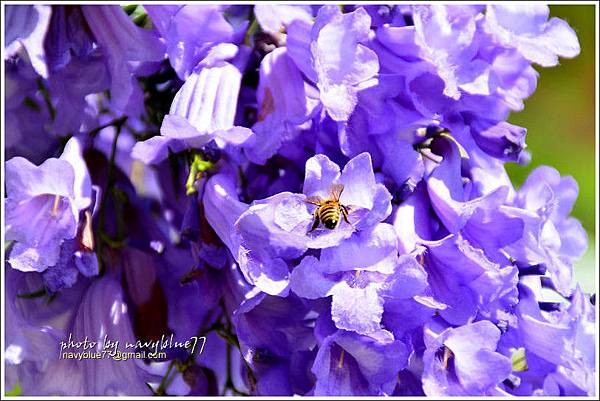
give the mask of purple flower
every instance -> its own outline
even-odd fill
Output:
[[[38,292],[45,285],[40,274],[24,273],[14,269],[6,269],[6,284],[5,288],[6,304],[6,314],[12,323],[6,327],[5,360],[7,369],[22,369],[26,371],[30,364],[42,364],[48,360],[56,359],[59,351],[59,343],[69,329],[68,325],[70,320],[76,312],[74,306],[79,302],[87,284],[83,279],[74,287],[66,291],[52,302],[48,303],[48,298],[43,296],[28,298],[22,295]],[[25,393],[34,390],[35,383],[31,383],[32,387],[28,387],[21,383]],[[56,319],[60,316],[65,316],[64,320]],[[21,380],[25,375],[20,375]]]
[[[95,253],[91,249],[87,249],[81,245],[81,239],[77,240],[65,240],[62,245],[59,258],[56,264],[43,272],[44,283],[49,292],[56,292],[65,287],[70,287],[74,285],[80,273],[87,277],[98,275],[99,271],[98,261]],[[85,224],[91,224],[90,221]]]
[[[520,301],[516,309],[516,323],[508,329],[516,332],[504,346],[514,350],[523,347],[525,351],[525,361],[533,372],[521,371],[514,373],[523,382],[523,389],[517,388],[518,393],[529,390],[530,394],[549,395],[568,394],[589,395],[594,394],[594,358],[593,333],[594,319],[593,307],[588,298],[577,288],[574,292],[570,304],[553,311],[542,310],[535,290],[524,285],[519,285]]]
[[[299,298],[290,296],[286,298],[269,296],[263,293],[259,293],[245,300],[234,313],[233,319],[240,344],[240,352],[252,369],[257,378],[255,394],[259,395],[270,394],[286,395],[293,393],[292,389],[302,386],[301,381],[303,377],[300,367],[296,363],[302,364],[305,370],[309,370],[308,360],[302,357],[314,346],[315,341],[308,316],[309,311],[304,303]],[[293,337],[287,334],[293,332]]]
[[[381,168],[388,178],[389,176],[390,186],[395,186],[400,193],[405,192],[410,193],[422,179],[424,172],[423,156],[413,148],[413,145],[409,142],[390,135],[380,135],[372,137],[381,153],[383,161]]]
[[[481,118],[473,118],[468,114],[464,114],[465,123],[470,126],[470,131],[475,141],[480,148],[489,155],[505,161],[519,162],[523,151],[526,147],[525,141],[526,129],[503,121],[497,121]]]
[[[203,199],[203,205],[206,215],[206,219],[226,247],[236,256],[235,252],[238,246],[235,231],[235,223],[240,216],[248,209],[248,205],[238,200],[236,189],[236,180],[232,174],[223,173],[214,175],[206,184]]]
[[[323,155],[317,155],[307,161],[303,194],[284,192],[262,200],[255,201],[235,222],[237,241],[231,251],[238,261],[247,279],[269,294],[287,294],[287,289],[289,273],[286,261],[300,257],[308,248],[319,249],[335,246],[339,244],[357,230],[365,230],[377,224],[388,216],[391,210],[389,191],[382,185],[375,182],[369,155],[365,153],[358,156],[348,162],[342,172],[337,165]],[[331,196],[331,189],[334,184],[342,184],[344,188],[339,201],[355,209],[349,216],[350,225],[343,220],[333,231],[321,226],[312,233],[308,233],[315,218],[309,213],[306,196],[318,196],[325,200]]]
[[[478,208],[498,208],[507,198],[509,187],[498,187],[494,191],[483,196],[479,196],[470,180],[462,178],[462,152],[453,140],[442,138],[435,141],[436,152],[443,156],[443,160],[436,166],[426,179],[428,192],[432,207],[449,232],[456,232],[462,229]]]
[[[514,202],[515,206],[522,208],[523,219],[526,223],[526,234],[523,238],[507,248],[507,252],[522,265],[533,265],[542,263],[547,267],[550,275],[557,289],[564,295],[569,295],[573,287],[572,274],[572,265],[574,261],[581,257],[587,248],[587,235],[580,222],[569,216],[578,193],[577,183],[570,177],[562,177],[554,168],[542,166],[534,170],[517,193]]]
[[[488,95],[491,91],[489,65],[481,60],[474,60],[478,49],[476,31],[477,27],[475,17],[478,11],[475,7],[434,6],[414,6],[413,10],[414,28],[414,39],[420,50],[419,56],[433,65],[437,74],[444,82],[444,95],[456,99],[460,98],[460,90],[474,94]]]
[[[319,348],[314,364],[311,369],[316,377],[314,396],[365,395],[383,395],[392,393],[397,379],[397,373],[405,367],[407,359],[407,351],[405,346],[402,342],[389,339],[385,342],[380,342],[372,338],[339,330],[324,339]]]
[[[295,20],[300,20],[311,24],[313,20],[313,12],[310,5],[264,5],[258,4],[254,6],[254,14],[263,31],[273,34],[278,34],[288,26]]]
[[[507,266],[492,262],[481,249],[476,248],[461,236],[450,235],[442,240],[425,244],[427,250],[424,254],[424,264],[435,299],[448,305],[447,309],[440,311],[441,316],[452,324],[463,324],[475,317],[479,310],[511,292],[515,288],[516,270],[513,266]]]
[[[293,60],[309,80],[315,83],[320,92],[320,99],[330,116],[336,121],[347,121],[357,103],[357,92],[376,84],[376,75],[379,69],[377,55],[362,43],[368,40],[370,29],[370,17],[363,7],[343,15],[337,6],[327,5],[321,8],[309,34],[307,23],[299,19],[295,20],[288,28],[288,39],[287,46]]]
[[[331,317],[337,328],[367,335],[374,335],[385,330],[381,324],[385,305],[389,302],[410,299],[424,292],[427,286],[426,273],[412,256],[405,255],[398,258],[396,248],[396,237],[391,226],[381,223],[371,232],[360,232],[336,247],[324,249],[319,260],[312,256],[306,256],[299,265],[293,269],[290,280],[292,291],[302,297],[313,299],[331,296]]]
[[[5,135],[5,155],[7,160],[19,155],[39,165],[46,159],[54,154],[54,150],[57,146],[57,140],[45,131],[45,127],[51,124],[51,117],[49,109],[45,106],[42,94],[38,90],[36,81],[38,77],[31,64],[21,59],[5,61],[5,79],[4,83],[5,91],[5,124],[7,135]]]
[[[49,72],[53,73],[65,67],[74,59],[81,59],[95,54],[100,53],[94,43],[94,37],[87,26],[83,12],[81,7],[55,6],[52,10],[52,16],[48,30],[44,40],[44,48],[46,52],[46,61]],[[89,79],[89,77],[79,77]]]
[[[17,157],[6,162],[6,185],[7,189],[6,212],[6,239],[15,241],[10,254],[9,262],[13,268],[23,271],[33,271],[42,272],[59,261],[60,251],[63,241],[75,238],[78,232],[82,212],[92,204],[92,188],[86,165],[82,158],[80,141],[73,137],[67,144],[63,153],[59,159],[52,158],[47,160],[38,167],[23,158]]]
[[[85,109],[87,105],[85,98],[88,94],[96,93],[109,89],[110,85],[110,78],[103,54],[94,43],[94,39],[87,26],[80,7],[55,6],[48,24],[43,33],[38,38],[41,55],[39,59],[33,60],[34,68],[39,71],[39,67],[34,62],[43,65],[44,73],[38,72],[48,81],[38,81],[34,87],[46,88],[50,97],[39,105],[49,113],[49,118],[42,130],[51,132],[56,135],[63,136],[79,132],[82,121],[86,116]],[[25,10],[24,6],[18,8]]]
[[[120,6],[82,6],[82,10],[89,28],[93,34],[96,42],[101,49],[106,59],[106,64],[111,77],[111,101],[116,109],[136,117],[141,113],[140,106],[142,93],[133,76],[147,63],[158,62],[163,60],[165,52],[164,47],[154,32],[145,30],[136,26],[130,19]]]
[[[278,152],[285,142],[300,134],[301,126],[309,120],[319,102],[318,95],[313,87],[303,81],[300,70],[296,67],[285,48],[277,48],[265,56],[261,63],[260,70],[259,86],[257,90],[257,100],[260,105],[257,123],[252,128],[257,137],[252,146],[246,147],[245,152],[249,159],[255,163],[264,164],[266,160]]]
[[[396,19],[393,24],[377,28],[375,39],[368,44],[377,54],[381,67],[380,73],[394,73],[406,79],[404,91],[418,111],[428,118],[445,120],[454,111],[469,111],[492,120],[505,120],[510,110],[522,110],[523,99],[531,95],[536,86],[537,74],[531,66],[531,61],[541,61],[535,58],[553,56],[556,65],[557,55],[574,56],[578,51],[577,41],[570,27],[563,21],[555,18],[546,23],[548,10],[547,6],[519,9],[523,16],[516,17],[516,13],[503,6],[489,6],[484,17],[481,6],[461,7],[449,6],[424,6],[418,5],[404,12],[410,22]],[[506,28],[496,20],[495,13],[502,14],[506,20]]]
[[[120,285],[113,277],[106,276],[91,285],[82,301],[74,320],[72,335],[75,340],[87,337],[92,341],[96,341],[101,346],[106,335],[109,339],[119,339],[117,350],[126,353],[125,343],[136,343],[130,319],[130,313],[124,299],[124,295]],[[121,361],[107,358],[81,364],[80,370],[84,383],[82,394],[107,395],[128,394],[136,394],[140,395],[149,394],[149,390],[145,383],[148,377],[143,370],[136,366],[136,362],[132,359]]]
[[[44,36],[49,26],[51,17],[51,7],[47,5],[8,5],[5,9],[6,14],[5,27],[5,56],[11,57],[18,53],[21,49],[25,49],[27,56],[36,72],[45,79],[48,75],[48,70],[46,64],[45,53],[43,45]]]
[[[19,380],[24,395],[60,394],[65,395],[104,394],[148,394],[148,389],[143,381],[152,379],[149,375],[139,368],[133,360],[119,361],[108,358],[93,360],[60,359],[60,353],[66,351],[79,352],[83,350],[68,346],[69,336],[72,341],[82,341],[86,338],[98,344],[91,352],[102,351],[105,334],[110,339],[119,341],[118,351],[125,352],[131,351],[125,348],[125,342],[135,343],[128,310],[121,287],[114,277],[106,276],[90,285],[86,283],[65,291],[56,300],[48,304],[46,299],[15,299],[16,291],[10,293],[15,303],[15,317],[19,317],[23,338],[17,342],[9,341],[15,351],[21,346],[20,354],[11,354],[15,357],[11,361],[19,371]],[[20,292],[27,293],[34,289],[35,281],[34,277],[19,272],[11,273],[15,287]],[[32,337],[32,329],[37,326],[36,337]],[[64,325],[57,317],[63,315]],[[31,346],[42,347],[38,351]],[[65,348],[61,347],[61,342],[65,343]]]
[[[317,155],[307,161],[303,193],[307,196],[318,196],[324,199],[329,198],[332,185],[341,184],[344,188],[339,200],[343,205],[352,205],[357,211],[358,218],[354,227],[359,230],[371,227],[387,218],[391,212],[391,196],[383,184],[377,183],[373,171],[371,159],[369,153],[362,153],[348,161],[341,173],[339,167],[324,155]],[[347,230],[348,225],[340,225],[338,229]],[[321,247],[317,242],[314,247]],[[363,209],[365,213],[358,213]]]
[[[580,47],[575,32],[566,22],[558,18],[552,18],[548,20],[549,9],[547,5],[530,5],[525,9],[511,5],[487,5],[484,29],[492,35],[501,45],[516,49],[528,60],[546,67],[558,65],[558,56],[570,58],[579,55]]]
[[[423,374],[423,387],[427,396],[437,396],[460,395],[464,396],[488,394],[496,386],[502,382],[511,373],[511,364],[510,359],[496,352],[497,343],[500,337],[500,330],[488,321],[480,321],[455,328],[449,328],[436,333],[440,328],[435,326],[428,328],[424,336],[427,348],[423,356],[424,369]]]
[[[49,81],[49,90],[54,96],[53,104],[56,114],[52,126],[52,132],[62,136],[68,133],[78,133],[86,116],[86,110],[89,106],[86,100],[87,95],[104,91],[110,87],[110,74],[106,67],[104,57],[98,53],[80,58],[73,58],[65,67],[51,73]]]
[[[169,151],[176,153],[189,148],[199,148],[214,139],[218,146],[223,147],[227,144],[240,145],[253,138],[251,129],[233,125],[241,78],[241,74],[238,68],[225,60],[230,59],[238,53],[237,46],[230,44],[224,44],[215,47],[188,78],[175,97],[168,115],[164,118],[161,128],[161,135],[136,144],[132,151],[132,156],[147,164],[154,164],[167,158]]]
[[[221,5],[146,5],[144,7],[160,34],[165,40],[167,54],[171,64],[181,79],[187,79],[197,64],[205,57],[212,47],[221,43],[233,42],[233,29],[223,16]]]
[[[430,215],[429,209],[430,203],[424,182],[414,188],[410,197],[395,209],[392,215],[392,223],[398,236],[398,244],[399,252],[404,253],[409,253],[415,251],[419,245],[425,241],[440,238],[445,234],[446,230],[438,219]],[[439,235],[438,231],[443,231]]]

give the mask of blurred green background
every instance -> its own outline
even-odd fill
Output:
[[[537,89],[532,96],[525,101],[525,109],[521,112],[511,114],[509,122],[528,128],[527,143],[532,155],[531,163],[526,166],[507,164],[507,169],[516,186],[520,186],[531,170],[540,165],[551,165],[563,175],[572,175],[579,184],[579,196],[572,214],[581,221],[589,236],[589,247],[587,253],[575,266],[575,279],[579,281],[586,292],[596,292],[595,258],[596,254],[594,234],[596,222],[595,187],[596,183],[595,170],[595,87],[595,14],[594,5],[550,5],[550,16],[565,19],[577,33],[581,48],[580,55],[573,59],[560,59],[560,64],[552,68],[535,67],[540,74]]]

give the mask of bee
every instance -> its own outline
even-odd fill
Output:
[[[304,202],[311,204],[318,206],[317,207],[314,212],[314,221],[312,227],[308,232],[310,233],[318,227],[321,222],[325,228],[332,230],[338,226],[342,217],[349,224],[351,224],[348,218],[348,207],[341,204],[339,200],[345,186],[341,184],[333,184],[330,190],[330,198],[326,199],[323,199],[318,196],[309,196]]]

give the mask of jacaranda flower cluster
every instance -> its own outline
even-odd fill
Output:
[[[7,391],[25,395],[115,395],[522,396],[595,395],[595,295],[585,294],[573,279],[573,264],[588,248],[586,231],[570,213],[579,191],[576,182],[550,167],[538,167],[518,190],[511,184],[504,163],[527,163],[526,128],[507,123],[509,113],[521,110],[538,83],[536,68],[556,66],[560,57],[571,58],[581,51],[574,30],[563,20],[550,17],[546,4],[486,5],[180,5],[5,5],[5,307],[4,371]],[[203,347],[182,346],[192,338],[203,338]]]

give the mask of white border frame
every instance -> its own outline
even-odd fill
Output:
[[[599,85],[599,39],[599,1],[561,1],[543,2],[548,5],[595,5],[595,31],[596,35],[595,48],[595,151],[595,176],[596,180],[595,193],[595,259],[596,297],[599,279],[599,253],[600,230],[598,222],[599,187],[598,183],[599,173]],[[4,33],[4,5],[45,4],[51,5],[66,4],[117,4],[121,5],[145,2],[135,1],[67,1],[2,1],[0,32]],[[260,4],[355,4],[359,5],[372,4],[429,4],[433,1],[379,1],[375,2],[363,1],[261,1]],[[4,172],[5,158],[4,145],[5,101],[3,92],[0,102],[1,119],[0,128],[0,142],[2,147],[0,173],[1,186],[0,190],[2,201],[0,212],[4,223]],[[145,3],[170,4],[188,4],[192,3],[240,5],[257,4],[259,1],[181,1],[151,1]],[[1,305],[1,332],[2,372],[4,373],[5,311],[4,287],[0,290],[2,294]],[[75,400],[96,399],[122,399],[141,400],[149,397],[131,396],[114,397],[98,396],[67,397]],[[507,3],[507,1],[453,1],[452,4],[492,4]],[[237,399],[246,397],[217,396],[207,397],[199,397],[187,396],[186,399]],[[599,334],[596,330],[596,374],[597,380],[600,353],[599,348]],[[299,397],[262,397],[254,396],[250,399],[281,400],[290,399]],[[490,400],[494,399],[505,400],[505,397],[460,397],[461,399]],[[0,229],[0,236],[2,243],[1,257],[5,261],[4,242],[4,224]],[[374,398],[372,397],[355,397],[323,397],[329,399],[352,400]],[[40,400],[66,398],[57,396],[39,396],[26,398]],[[0,389],[0,397],[5,398],[5,376],[3,373]],[[0,69],[1,76],[0,81],[4,81],[5,67],[2,61]],[[530,400],[547,400],[549,397],[521,397]],[[5,270],[2,267],[0,283],[4,286]],[[407,400],[411,397],[388,397],[388,399]],[[596,325],[599,321],[599,308],[596,304]],[[567,397],[571,399],[596,399],[593,397]],[[596,398],[599,394],[600,385],[596,379]],[[2,43],[1,54],[4,61],[4,43]],[[511,3],[534,3],[525,1],[511,1]],[[174,399],[170,397],[154,397],[154,399]],[[452,399],[456,397],[439,397],[435,399]]]

